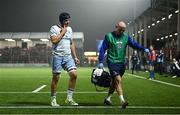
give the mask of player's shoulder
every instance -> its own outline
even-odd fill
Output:
[[[60,26],[56,25],[50,26],[52,27],[50,28],[55,30],[60,29]]]
[[[108,32],[110,33],[106,33],[105,36],[104,40],[109,41],[107,42],[113,41],[114,37],[114,32]]]
[[[50,31],[50,36],[52,36],[57,35],[60,31],[60,27],[57,26],[59,25],[55,25],[51,26],[50,30],[49,33]]]
[[[107,40],[113,37],[113,33],[111,32],[105,34],[105,39]]]
[[[113,34],[113,32],[109,32],[104,36],[112,36]]]

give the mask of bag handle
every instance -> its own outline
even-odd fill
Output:
[[[98,89],[98,86],[94,84],[95,88],[97,92],[102,92],[108,90],[108,88],[104,88],[100,89],[100,86]]]

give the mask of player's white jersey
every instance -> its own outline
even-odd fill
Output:
[[[63,37],[59,42],[60,43],[54,44],[53,43],[52,49],[52,53],[53,55],[57,55],[62,56],[71,55],[71,52],[70,45],[72,41],[73,35],[72,29],[71,27],[67,27],[67,31]],[[55,36],[59,34],[60,34],[61,28],[57,25],[55,25],[51,27],[50,32],[50,38],[51,36]]]

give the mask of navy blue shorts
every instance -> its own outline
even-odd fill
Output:
[[[125,64],[123,63],[108,63],[108,66],[111,77],[115,77],[119,75],[122,77],[124,75],[125,69]]]

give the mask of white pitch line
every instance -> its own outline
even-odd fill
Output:
[[[86,92],[81,91],[83,92],[73,92],[76,94],[105,94],[109,92],[90,92],[84,91]],[[0,92],[0,94],[31,94],[35,92],[33,92]],[[51,92],[38,92],[36,93],[43,94],[48,94]],[[68,92],[57,92],[57,93],[61,94],[65,94]],[[115,91],[114,93],[116,93]]]
[[[156,82],[163,84],[169,85],[170,86],[179,87],[180,89],[180,85],[178,85],[166,82],[157,80],[150,80]],[[125,73],[128,75],[133,76],[137,78],[145,79],[147,79],[141,76],[130,74]]]
[[[42,86],[38,88],[33,91],[32,92],[32,93],[36,93],[40,91],[42,89],[48,85],[42,85]]]
[[[118,109],[122,107],[120,106],[61,106],[57,107],[47,106],[0,106],[0,109],[52,109],[56,108],[69,109],[116,109],[114,108]],[[164,106],[158,106],[160,107],[156,106],[158,107],[152,106],[127,106],[127,108],[132,109],[180,109],[180,107],[166,106],[162,107]]]

